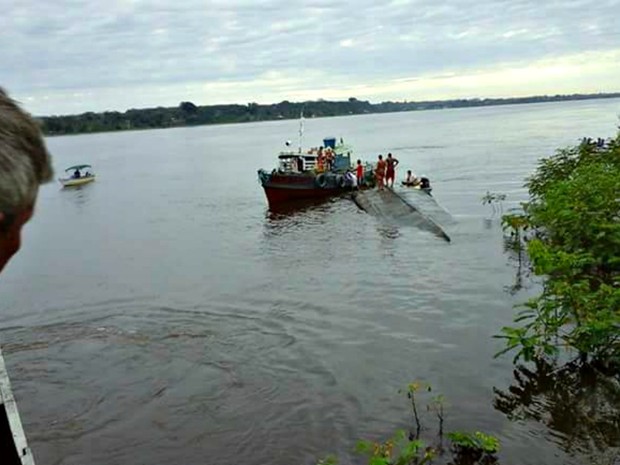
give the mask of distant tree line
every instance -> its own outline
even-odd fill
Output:
[[[306,118],[361,114],[412,111],[514,104],[620,97],[620,93],[600,93],[598,94],[581,94],[525,97],[521,98],[496,98],[398,102],[389,101],[375,104],[352,97],[345,101],[328,101],[324,100],[300,102],[290,102],[286,100],[275,104],[261,105],[257,103],[201,106],[188,101],[181,102],[177,107],[163,107],[140,109],[131,109],[124,112],[110,111],[99,113],[89,112],[77,115],[39,117],[45,135],[58,135],[112,131],[161,128],[247,122],[299,118],[302,110]]]

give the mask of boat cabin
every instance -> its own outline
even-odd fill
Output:
[[[284,151],[279,154],[278,159],[278,171],[287,172],[299,173],[316,170],[318,166],[319,147],[313,147],[305,153],[298,151]],[[336,138],[331,137],[323,139],[323,153],[330,151],[334,154],[332,171],[345,171],[351,169],[351,147],[344,145],[342,138],[339,145],[336,142]]]
[[[289,172],[294,172],[298,173],[315,170],[317,163],[317,154],[281,153],[278,158],[279,162],[278,167],[278,171]]]

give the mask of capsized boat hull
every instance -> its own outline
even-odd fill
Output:
[[[82,185],[95,181],[95,177],[94,175],[92,176],[77,178],[60,178],[59,181],[63,186],[64,187],[69,187]]]
[[[352,194],[352,199],[359,208],[374,216],[393,224],[400,225],[410,225],[431,232],[449,242],[450,238],[444,229],[444,225],[453,222],[449,214],[438,205],[430,194],[420,189],[401,189],[395,190],[387,188],[381,190],[373,189],[357,191]]]

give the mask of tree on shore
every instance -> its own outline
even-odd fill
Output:
[[[523,213],[504,216],[504,224],[520,242],[527,252],[533,273],[542,278],[542,293],[529,301],[515,319],[516,326],[503,328],[501,337],[507,341],[506,351],[516,349],[516,357],[528,361],[543,357],[555,357],[563,349],[575,354],[584,362],[590,362],[616,373],[620,367],[620,132],[615,138],[608,141],[585,140],[577,146],[557,151],[556,155],[541,161],[535,173],[527,182],[531,200],[523,205]]]

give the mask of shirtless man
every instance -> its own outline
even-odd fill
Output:
[[[391,153],[388,153],[386,161],[387,166],[386,175],[386,185],[389,185],[389,187],[393,188],[395,177],[395,168],[400,162],[395,158],[393,158]],[[391,179],[391,184],[390,182]]]
[[[377,184],[378,190],[383,190],[384,186],[384,182],[386,171],[386,166],[387,168],[386,162],[383,158],[381,154],[378,157],[378,161],[376,166],[375,173]]]

